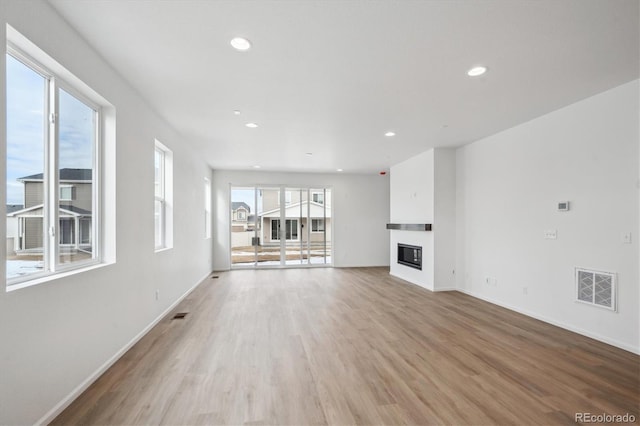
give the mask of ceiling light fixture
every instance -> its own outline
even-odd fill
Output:
[[[248,123],[244,125],[247,127],[250,128],[256,128],[259,126],[255,123]]]
[[[311,152],[307,152],[306,155],[309,156],[313,156],[313,153]]]
[[[232,47],[239,51],[248,51],[251,47],[251,42],[248,40],[244,38],[240,37],[236,37],[231,40],[230,43]]]
[[[385,133],[385,136],[388,137],[392,137],[396,135],[396,133],[391,131],[389,131]]]
[[[477,66],[472,68],[467,72],[468,76],[474,77],[482,75],[487,71],[487,68],[483,66]]]
[[[233,111],[234,115],[240,115],[241,112],[239,110],[235,110]]]
[[[253,168],[258,169],[262,167],[259,165],[254,165]]]
[[[342,172],[344,170],[340,168],[336,170],[339,172]]]

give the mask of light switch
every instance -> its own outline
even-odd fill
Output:
[[[557,230],[545,230],[544,233],[544,238],[547,239],[553,239],[553,240],[557,239]]]
[[[632,236],[630,232],[623,234],[622,242],[625,244],[631,244],[632,242]]]

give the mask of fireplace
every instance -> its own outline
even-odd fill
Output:
[[[417,246],[402,244],[398,243],[398,251],[397,262],[403,265],[421,270],[422,270],[422,246]]]

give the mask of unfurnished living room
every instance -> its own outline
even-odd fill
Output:
[[[5,230],[5,285],[0,298],[0,425],[355,425],[496,425],[639,424],[640,411],[640,0],[0,0],[5,52],[0,84],[0,121]]]

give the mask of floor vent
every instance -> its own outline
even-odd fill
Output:
[[[181,313],[176,313],[172,318],[173,320],[178,319],[184,319],[188,313],[183,312]]]
[[[217,279],[220,277],[216,275],[214,275],[210,278],[213,279]]]
[[[616,274],[611,272],[604,272],[580,268],[576,268],[576,272],[575,276],[576,282],[576,300],[579,302],[609,309],[615,311],[617,310],[616,303]]]

